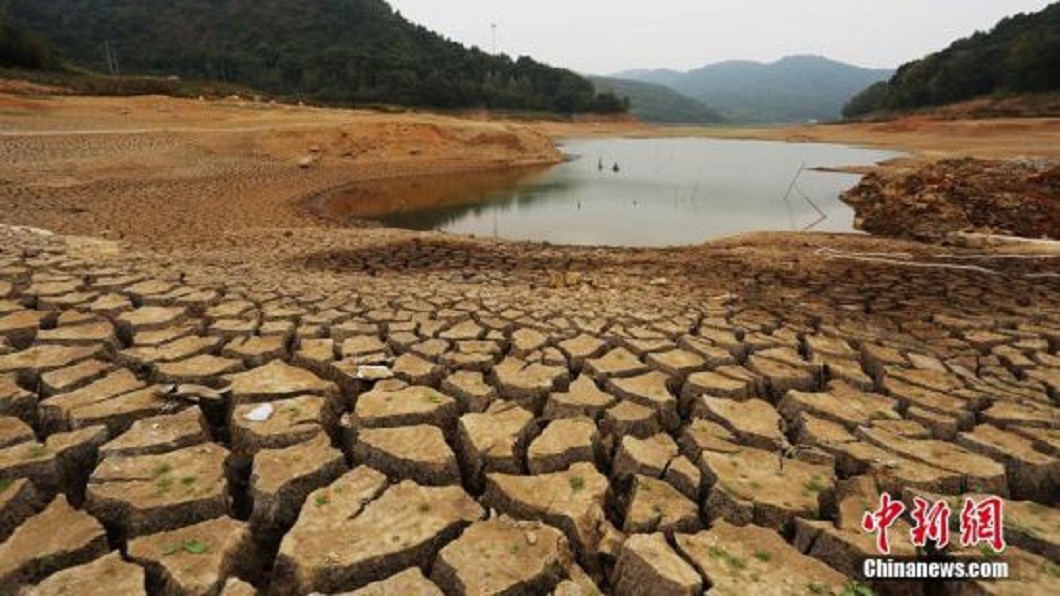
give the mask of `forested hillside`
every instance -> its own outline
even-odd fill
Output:
[[[21,29],[10,22],[2,12],[0,12],[0,67],[9,67],[31,69],[49,68],[55,66],[58,62],[52,50],[44,40]]]
[[[5,10],[13,22],[48,39],[65,58],[78,65],[105,72],[169,75],[244,84],[274,94],[331,102],[375,102],[447,108],[478,107],[566,112],[621,112],[623,103],[613,96],[597,96],[590,81],[568,70],[552,68],[525,57],[516,60],[467,48],[406,20],[382,0],[0,0],[0,10]]]
[[[989,32],[980,32],[952,44],[946,49],[902,66],[888,82],[868,87],[844,108],[844,116],[855,117],[882,110],[896,111],[951,103],[989,94],[1042,92],[1060,89],[1060,3],[1054,3],[1039,13],[1017,15],[1003,19]]]
[[[598,92],[609,93],[628,99],[630,112],[639,119],[646,122],[670,124],[694,124],[717,123],[725,120],[718,113],[700,101],[683,95],[664,86],[660,85],[631,80],[606,77],[590,77]]]

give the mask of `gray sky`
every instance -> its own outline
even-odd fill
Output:
[[[956,39],[993,26],[1002,17],[1016,13],[1037,11],[1050,4],[1050,0],[644,0],[620,2],[609,0],[389,0],[405,17],[466,45],[477,45],[488,52],[492,45],[490,23],[497,23],[498,50],[513,56],[528,55],[551,64],[593,74],[607,74],[631,68],[667,67],[685,70],[728,59],[771,61],[789,54],[817,54],[866,67],[893,67],[944,47]]]

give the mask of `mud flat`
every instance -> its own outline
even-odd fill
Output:
[[[419,241],[322,256],[306,270],[251,266],[236,270],[201,262],[170,263],[95,241],[7,228],[0,232],[0,463],[3,533],[0,578],[6,591],[39,584],[41,592],[96,576],[95,588],[202,593],[240,586],[277,594],[411,588],[420,592],[693,593],[708,585],[798,593],[827,589],[837,594],[865,580],[851,561],[872,551],[853,518],[874,502],[879,490],[919,490],[955,497],[967,491],[1001,493],[1021,516],[1004,559],[1022,570],[1011,588],[1044,594],[1056,586],[1060,480],[1060,284],[1054,259],[906,245],[910,255],[880,259],[881,241],[791,235],[753,238],[673,254],[666,267],[627,254],[465,249]],[[779,577],[767,559],[797,571]],[[74,530],[42,539],[57,524]],[[928,587],[911,583],[905,593],[924,593]]]
[[[308,108],[239,101],[201,102],[161,97],[109,99],[80,97],[39,99],[0,95],[1,159],[5,172],[0,188],[0,205],[5,223],[33,225],[60,232],[127,240],[140,246],[165,249],[225,246],[224,234],[251,229],[322,226],[302,204],[310,197],[356,181],[557,163],[563,158],[550,137],[525,125],[477,121],[422,114],[385,114]]]
[[[317,224],[293,204],[291,191],[342,181],[351,173],[384,170],[385,159],[359,170],[318,139],[323,157],[303,169],[307,136],[276,142],[277,157],[261,158],[269,134],[174,132],[32,135],[5,139],[4,222],[54,230],[0,227],[0,592],[163,593],[325,593],[407,591],[418,593],[694,594],[703,589],[840,594],[862,581],[857,560],[873,552],[859,518],[884,489],[899,497],[993,492],[1009,498],[1009,561],[1019,573],[1010,583],[946,585],[953,591],[1055,593],[1060,543],[1060,272],[1055,255],[1025,249],[945,247],[866,236],[765,233],[670,250],[571,248]],[[549,137],[506,124],[450,122],[461,134],[506,131],[549,160]],[[327,126],[337,145],[343,131],[421,125],[383,116],[319,115],[355,121]],[[166,120],[165,100],[144,99],[143,120]],[[251,113],[285,109],[239,105],[196,108]],[[85,100],[71,99],[54,117],[77,117]],[[425,158],[397,140],[402,165]],[[911,581],[898,587],[915,595],[937,589]],[[468,167],[460,156],[430,166]],[[499,136],[481,155],[497,155]]]

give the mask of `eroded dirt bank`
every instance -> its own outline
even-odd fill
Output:
[[[873,234],[931,241],[942,240],[954,232],[968,232],[1038,238],[1060,239],[1060,162],[1028,159],[990,160],[964,158],[942,160],[905,167],[879,168],[865,176],[860,183],[842,195],[843,200],[853,206],[858,214],[857,227]]]
[[[524,125],[473,121],[422,114],[409,115],[315,109],[242,102],[200,102],[157,97],[111,99],[85,98],[25,99],[8,98],[9,109],[0,114],[0,160],[4,164],[0,184],[0,207],[6,223],[33,225],[58,232],[121,238],[139,246],[166,249],[223,246],[225,234],[247,229],[325,225],[310,217],[301,200],[353,181],[554,163],[563,158],[549,137]]]

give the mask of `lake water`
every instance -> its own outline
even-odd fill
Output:
[[[814,171],[807,168],[870,165],[899,154],[840,145],[680,138],[654,139],[608,139],[570,140],[561,146],[571,161],[549,168],[380,182],[345,188],[322,199],[323,210],[332,215],[374,218],[391,227],[580,245],[645,246],[687,245],[746,231],[789,231],[806,229],[837,232],[853,232],[854,211],[838,199],[841,192],[857,184],[858,175]]]

